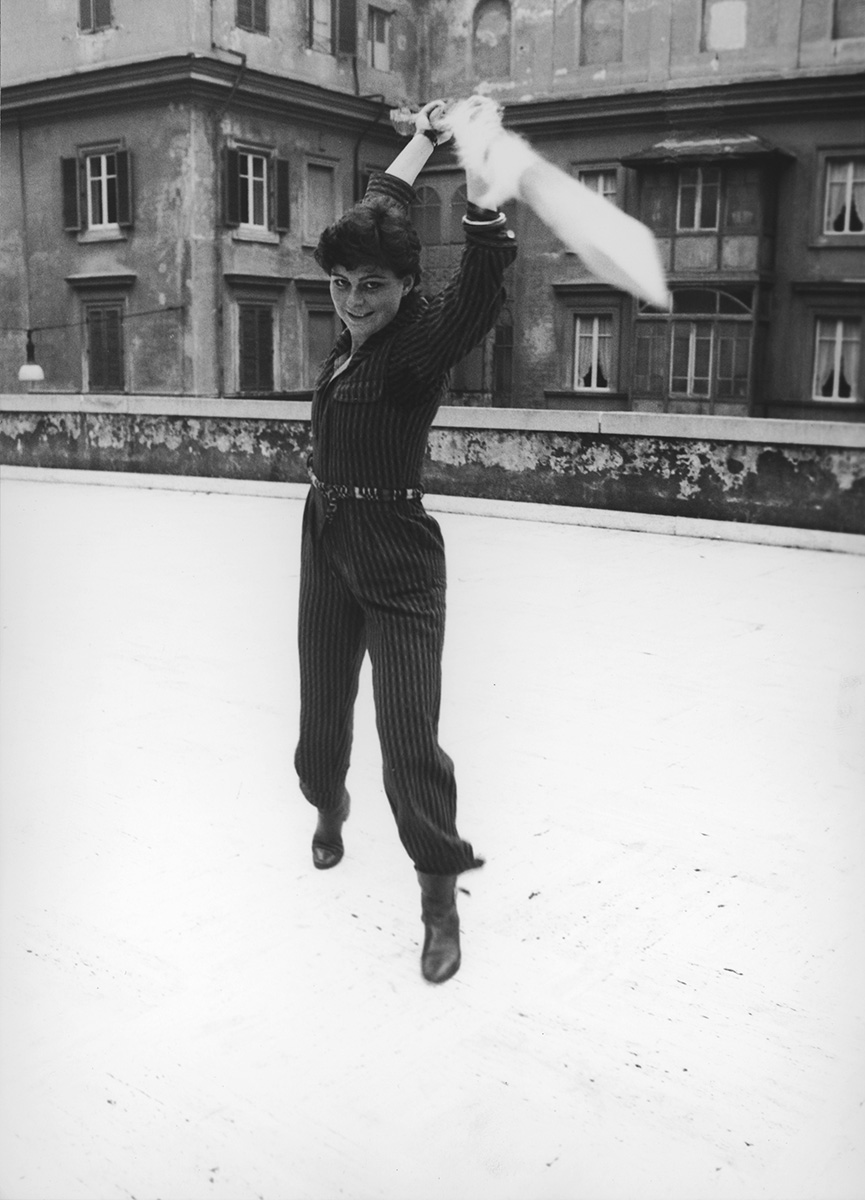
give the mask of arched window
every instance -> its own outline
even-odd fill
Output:
[[[473,23],[473,69],[476,76],[483,79],[504,79],[510,75],[511,50],[511,14],[509,0],[480,0],[475,9]]]
[[[467,196],[466,184],[462,184],[456,189],[451,200],[448,239],[451,244],[461,244],[464,240],[464,231],[462,223],[462,219],[466,212]]]
[[[423,186],[416,189],[417,203],[413,205],[411,214],[413,222],[423,245],[428,246],[442,244],[441,198],[435,188]]]

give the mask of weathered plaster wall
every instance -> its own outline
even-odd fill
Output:
[[[814,426],[810,424],[716,418],[665,418],[634,414],[513,412],[506,417],[500,409],[442,409],[430,434],[424,478],[429,492],[865,534],[865,431],[854,425]],[[118,397],[113,411],[95,410],[85,397],[69,397],[68,412],[57,395],[30,409],[15,407],[21,397],[0,397],[0,463],[11,465],[304,482],[310,445],[307,403],[244,402],[233,411],[223,401],[180,402],[159,412],[155,398]]]
[[[53,74],[99,69],[138,60],[189,52],[206,55],[225,50],[244,55],[250,68],[348,93],[384,92],[393,104],[415,94],[418,45],[412,0],[392,0],[386,7],[393,20],[391,72],[374,71],[368,64],[366,51],[368,6],[358,4],[358,59],[356,64],[348,57],[309,48],[309,0],[293,0],[270,4],[267,36],[237,27],[237,0],[147,0],[112,0],[112,25],[90,34],[79,29],[79,5],[68,0],[48,0],[39,5],[40,36],[33,37],[33,0],[3,0],[2,75],[7,86]]]
[[[75,413],[5,413],[0,416],[0,462],[7,465],[155,473],[300,482],[307,478],[305,464],[310,451],[308,421],[172,416],[140,414],[79,412]]]
[[[438,429],[432,431],[426,473],[428,489],[434,492],[587,507],[852,532],[865,532],[865,450],[604,434]]]

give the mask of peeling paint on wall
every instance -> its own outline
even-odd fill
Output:
[[[430,492],[724,520],[741,521],[865,534],[865,449],[742,443],[671,437],[435,427],[430,434],[424,481]],[[82,413],[3,412],[0,416],[0,461],[6,464],[304,482],[310,445],[308,421],[233,417],[191,417],[94,412]]]

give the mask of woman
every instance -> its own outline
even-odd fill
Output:
[[[363,201],[322,233],[315,257],[330,278],[331,298],[344,327],[316,382],[312,410],[311,488],[304,513],[299,616],[301,688],[300,736],[295,762],[303,794],[319,811],[311,850],[316,868],[333,868],[343,857],[342,826],[349,813],[347,776],[359,672],[366,651],[371,658],[377,727],[382,747],[385,790],[403,843],[418,872],[425,932],[421,971],[429,982],[444,982],[461,964],[455,895],[457,874],[483,864],[456,830],[456,790],[453,763],[437,742],[445,610],[445,561],[441,530],[421,505],[421,469],[431,422],[446,393],[448,372],[493,326],[504,300],[501,276],[516,252],[504,214],[479,209],[473,201],[484,192],[483,180],[467,176],[466,244],[459,269],[441,294],[428,301],[419,294],[420,242],[407,214],[415,195],[411,186],[436,144],[450,136],[431,124],[442,105],[433,101],[417,114],[416,132],[385,173],[375,173]],[[477,97],[477,111],[489,115],[492,102]]]

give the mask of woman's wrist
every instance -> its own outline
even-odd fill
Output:
[[[504,216],[499,210],[485,208],[479,205],[472,200],[468,200],[466,206],[466,217],[473,222],[484,223],[497,221]]]

